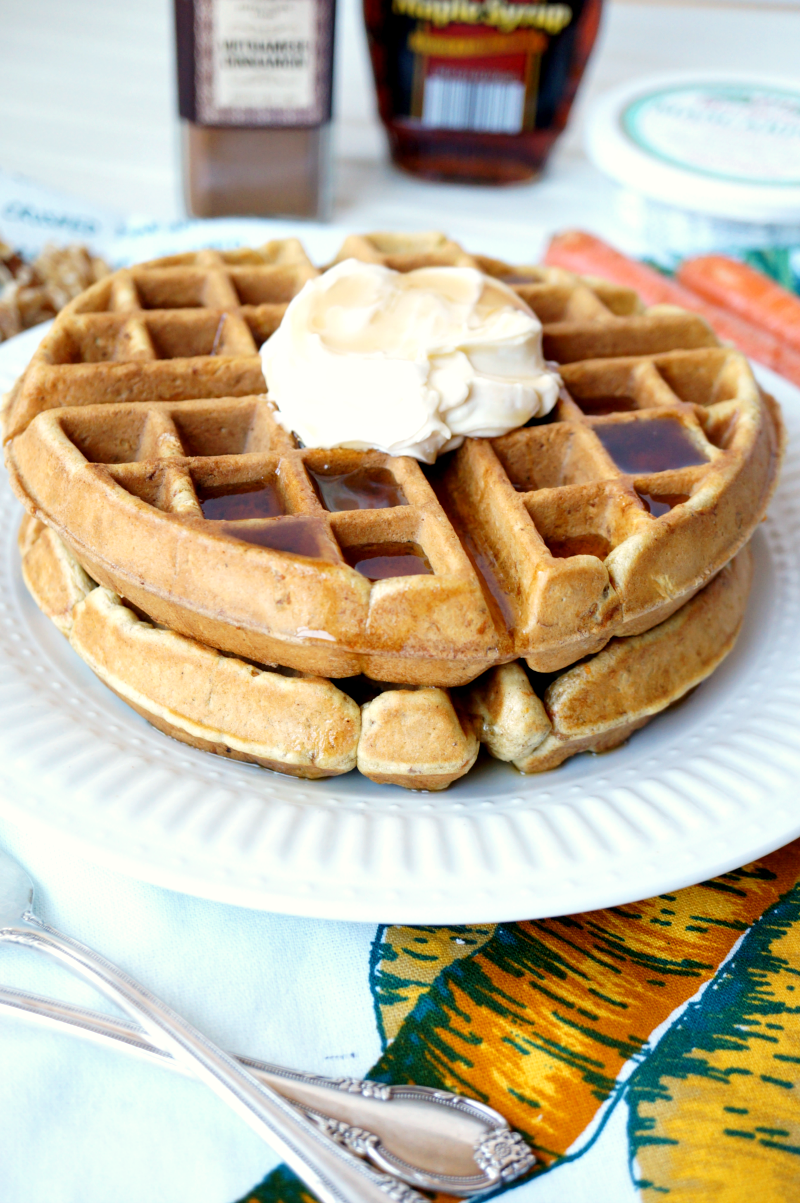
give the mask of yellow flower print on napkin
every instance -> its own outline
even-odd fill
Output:
[[[712,1200],[716,1203],[787,1203],[800,1198],[800,884],[755,922],[730,962],[665,1035],[650,1058],[635,1072],[628,1089],[630,1108],[629,1130],[635,1175],[645,1201],[667,1196],[676,1203]]]
[[[390,1083],[411,1081],[458,1091],[488,1101],[529,1137],[545,1162],[560,1158],[591,1122],[602,1103],[610,1097],[623,1064],[643,1050],[651,1033],[712,978],[734,944],[760,914],[793,885],[800,871],[800,842],[753,864],[698,886],[626,906],[562,918],[500,925],[476,953],[454,961],[418,999],[414,1008],[370,1076]],[[379,935],[379,944],[394,946],[390,928]]]

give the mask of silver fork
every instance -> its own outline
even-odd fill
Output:
[[[417,1130],[418,1152],[424,1153],[422,1167],[390,1153],[374,1153],[382,1141],[366,1129],[360,1152],[370,1154],[381,1170],[351,1154],[343,1127],[352,1127],[353,1108],[342,1120],[314,1103],[314,1076],[234,1060],[148,991],[95,951],[45,925],[33,912],[33,882],[20,865],[0,849],[0,940],[33,948],[50,955],[87,980],[132,1017],[145,1033],[144,1051],[162,1052],[205,1082],[266,1140],[323,1203],[386,1203],[387,1195],[398,1203],[427,1203],[408,1183],[468,1195],[517,1177],[532,1167],[536,1160],[520,1136],[494,1111],[470,1100],[418,1087],[391,1087],[350,1079],[340,1080],[341,1092],[387,1102],[396,1094],[396,1103],[438,1107],[434,1138],[445,1113],[462,1123],[458,1138],[464,1143],[463,1120],[482,1116],[489,1130],[474,1135],[473,1160],[480,1174],[448,1173],[455,1166],[444,1152],[445,1173],[437,1173],[430,1164],[432,1115],[420,1125],[418,1116],[405,1116]],[[276,1076],[306,1095],[297,1102],[318,1115],[305,1114],[274,1089]],[[134,1030],[116,1037],[131,1043],[143,1040]],[[317,1089],[327,1098],[331,1081],[316,1079]],[[114,1021],[98,1016],[107,1036]],[[259,1080],[250,1070],[268,1070]],[[457,1161],[463,1167],[463,1148]],[[360,1142],[352,1137],[350,1147]]]
[[[331,1138],[377,1167],[414,1186],[461,1196],[479,1194],[515,1177],[535,1162],[530,1149],[499,1113],[483,1103],[442,1090],[410,1084],[392,1085],[349,1077],[335,1079],[273,1065],[238,1054],[235,1058],[254,1075],[300,1108]],[[38,1022],[140,1055],[165,1067],[185,1073],[186,1068],[161,1049],[151,1044],[136,1025],[113,1016],[0,986],[0,1013],[23,1015]]]

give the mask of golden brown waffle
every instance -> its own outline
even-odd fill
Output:
[[[10,445],[9,458],[17,489],[24,478],[30,510],[45,517],[95,579],[134,603],[156,621],[203,642],[257,661],[335,677],[354,676],[363,670],[376,679],[445,685],[471,680],[497,659],[497,635],[477,577],[417,461],[370,453],[299,450],[274,419],[264,397],[225,400],[71,408],[43,413]],[[313,486],[311,472],[325,485],[346,478],[388,488],[401,503],[384,509],[328,511]],[[200,503],[249,485],[260,486],[263,505],[285,517],[204,520]],[[371,582],[346,561],[414,549],[432,572]],[[247,493],[233,499],[248,505]]]
[[[464,712],[455,707],[447,690],[429,687],[402,689],[386,687],[372,700],[362,705],[361,716],[362,723],[357,756],[357,767],[362,774],[379,784],[397,784],[406,788],[436,791],[444,789],[471,769],[478,755],[479,741]]]
[[[18,539],[22,565],[22,575],[28,589],[40,608],[54,623],[67,638],[72,628],[73,610],[97,586],[71,554],[56,534],[37,520],[27,515],[21,521]]]
[[[523,773],[549,769],[582,750],[607,751],[710,675],[733,646],[743,618],[751,572],[748,548],[675,615],[644,635],[612,640],[605,650],[549,681],[530,677],[518,662],[495,668],[466,688],[452,692],[430,687],[412,689],[355,682],[347,687],[368,697],[360,706],[331,681],[266,671],[141,620],[116,594],[95,585],[52,531],[26,516],[19,531],[24,578],[34,600],[68,637],[75,651],[110,688],[160,730],[192,746],[302,777],[331,776],[356,767],[372,780],[413,789],[441,790],[470,770],[477,756],[479,738],[496,758],[514,763]]]
[[[763,516],[777,477],[781,438],[777,411],[761,394],[744,357],[719,345],[703,320],[671,308],[641,312],[633,293],[550,269],[516,268],[483,258],[474,262],[515,287],[539,312],[562,359],[565,391],[554,415],[497,440],[473,440],[428,472],[412,460],[367,453],[302,449],[275,422],[263,395],[212,398],[222,374],[239,371],[237,393],[260,367],[253,353],[178,360],[62,365],[63,381],[37,393],[33,384],[44,365],[35,360],[11,404],[7,461],[15,490],[29,509],[50,523],[98,580],[174,630],[251,659],[337,678],[362,673],[379,680],[438,686],[465,684],[490,666],[523,656],[535,671],[553,672],[602,647],[613,635],[637,633],[663,620],[715,574],[740,548]],[[205,252],[134,269],[137,296],[162,297],[157,289],[183,272],[206,292],[239,272],[314,272],[307,264],[240,266],[247,255],[298,260],[300,252],[280,243],[280,251],[233,252],[206,269]],[[387,258],[400,267],[471,258],[441,236],[375,236],[352,240],[346,253]],[[272,517],[214,520],[207,503],[223,493],[258,487]],[[353,565],[380,552],[425,571],[371,582]],[[241,310],[153,310],[174,324],[224,319],[251,330]],[[180,376],[179,398],[193,385],[206,400],[157,401],[164,381],[146,375],[164,364]],[[347,509],[325,492],[332,477],[355,482]],[[68,323],[92,316],[72,309],[57,320],[48,345],[69,334]],[[128,289],[133,273],[120,273],[102,285],[110,298]],[[104,404],[88,405],[95,368]],[[184,282],[172,303],[199,296]],[[138,328],[143,310],[118,316]],[[102,372],[130,373],[127,383]]]
[[[388,267],[396,271],[405,272],[431,266],[477,266],[476,259],[444,234],[436,231],[430,231],[413,234],[392,232],[375,233],[367,235],[354,234],[346,237],[333,263],[352,258]]]
[[[193,746],[296,776],[312,778],[345,773],[354,767],[361,725],[359,707],[329,681],[268,672],[143,621],[114,594],[91,581],[54,533],[28,517],[21,526],[19,539],[24,581],[37,604],[67,636],[76,652],[108,687],[163,732]]]
[[[742,624],[752,576],[752,557],[748,546],[701,591],[670,618],[643,634],[614,639],[600,652],[566,671],[548,684],[539,680],[535,687],[518,663],[497,667],[462,692],[458,702],[477,721],[480,738],[493,756],[512,763],[524,773],[534,773],[554,768],[581,751],[603,752],[619,745],[656,714],[679,700],[717,668],[735,644]]]
[[[552,672],[603,646],[609,635],[637,634],[664,620],[724,565],[744,543],[764,514],[777,478],[782,436],[777,408],[760,393],[744,357],[721,347],[569,364],[561,368],[565,386],[553,421],[524,428],[496,440],[470,440],[454,455],[442,482],[457,529],[465,532],[496,602],[514,633],[514,649],[535,671]]]
[[[258,348],[279,325],[288,303],[308,279],[318,275],[297,239],[270,242],[258,249],[221,251],[208,250],[172,256],[119,271],[89,288],[63,309],[11,395],[3,416],[6,435],[14,435],[45,408],[117,401],[129,402],[240,395],[264,391]]]
[[[257,350],[277,327],[288,303],[306,280],[317,274],[297,239],[269,242],[258,250],[202,251],[166,257],[117,272],[81,294],[62,311],[11,394],[4,410],[5,438],[15,436],[38,412],[56,406],[234,396],[262,392],[265,386]],[[588,357],[650,353],[672,349],[716,345],[716,338],[700,317],[664,306],[645,312],[633,291],[600,281],[586,281],[558,268],[516,267],[468,253],[441,233],[353,235],[346,240],[336,260],[352,256],[405,271],[422,266],[475,266],[511,284],[543,321],[545,355],[562,363]]]
[[[376,696],[361,706],[328,679],[267,671],[144,621],[115,594],[96,585],[53,532],[26,515],[19,536],[24,581],[37,604],[69,639],[72,647],[106,685],[162,732],[194,747],[299,777],[314,778],[343,774],[356,767],[372,779],[415,789],[440,790],[468,771],[477,756],[478,742],[468,722],[458,715],[446,691],[439,689],[368,691]]]
[[[509,285],[533,310],[543,324],[543,348],[545,356],[561,364],[589,358],[629,355],[645,355],[669,350],[716,346],[718,341],[704,319],[672,306],[659,306],[646,310],[633,290],[594,278],[582,278],[560,268],[512,264],[480,255],[470,255],[443,234],[434,231],[411,234],[382,232],[365,235],[348,236],[334,261],[355,258],[404,272],[428,266],[472,266]]]
[[[718,349],[568,366],[564,377],[584,406],[613,399],[643,407],[591,418],[565,395],[555,419],[494,440],[470,440],[433,479],[436,493],[417,462],[370,453],[300,450],[274,420],[264,398],[71,408],[43,413],[8,446],[7,460],[17,494],[55,529],[93,576],[164,625],[216,647],[256,660],[339,678],[363,672],[376,679],[445,686],[471,681],[490,665],[523,657],[535,671],[552,672],[601,647],[615,634],[637,633],[666,618],[728,561],[762,518],[777,472],[776,432],[745,361],[736,352]],[[696,463],[660,471],[620,471],[601,440],[644,435],[664,429]],[[325,485],[332,477],[386,487],[403,503],[380,509],[326,510],[309,472]],[[200,504],[249,485],[282,517],[207,520]],[[371,582],[351,565],[374,551],[414,551],[431,572]]]

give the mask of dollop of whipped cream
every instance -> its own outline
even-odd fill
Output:
[[[525,303],[508,287],[470,267],[428,267],[404,273],[350,259],[340,263],[306,284],[290,303],[279,328],[262,347],[261,354],[269,398],[278,406],[277,420],[309,447],[375,449],[397,456],[407,455],[432,464],[439,453],[458,447],[467,436],[495,437],[550,411],[556,403],[561,380],[542,358],[542,325]]]

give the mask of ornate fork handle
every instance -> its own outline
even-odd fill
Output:
[[[30,947],[50,955],[87,980],[137,1021],[154,1042],[184,1064],[210,1087],[265,1139],[323,1203],[386,1203],[388,1197],[398,1203],[428,1203],[414,1189],[353,1156],[347,1149],[328,1138],[314,1121],[302,1115],[278,1093],[262,1083],[147,990],[100,955],[42,923],[31,914],[26,921],[0,929],[0,940]]]
[[[412,1186],[464,1196],[482,1193],[502,1181],[507,1182],[528,1171],[536,1163],[533,1153],[518,1134],[510,1131],[502,1115],[481,1102],[440,1090],[412,1085],[393,1085],[350,1077],[333,1079],[240,1056],[236,1059],[256,1077],[298,1106],[330,1139]],[[139,1026],[119,1018],[0,986],[0,1011],[20,1012],[71,1031],[122,1046],[182,1072],[187,1071],[167,1053],[147,1041]]]

